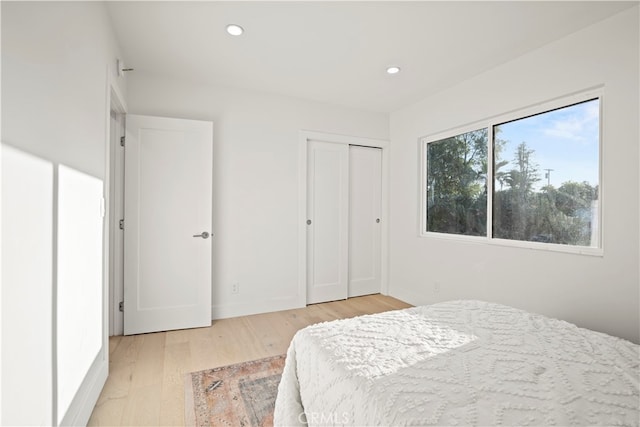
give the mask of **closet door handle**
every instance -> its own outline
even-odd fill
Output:
[[[193,235],[193,237],[199,237],[205,239],[207,239],[210,235],[210,233],[205,231],[200,234]]]

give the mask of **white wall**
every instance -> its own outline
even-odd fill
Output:
[[[124,82],[114,74],[117,47],[104,4],[95,2],[2,2],[2,112],[3,178],[25,174],[21,179],[2,180],[2,334],[2,411],[0,425],[55,425],[65,414],[56,410],[56,388],[66,380],[57,375],[58,357],[66,352],[56,352],[57,334],[53,325],[58,313],[56,304],[58,279],[57,170],[62,165],[104,181],[108,115],[108,80],[112,79],[124,91]],[[107,370],[106,334],[102,334],[103,351],[81,387],[65,419],[69,422],[86,423],[94,403]],[[9,174],[18,161],[33,168],[33,174],[21,169]],[[51,200],[38,196],[34,189],[50,188]],[[13,213],[11,223],[5,220],[6,212]],[[23,242],[29,242],[31,249],[24,251]],[[78,258],[69,262],[84,263],[83,256]],[[70,307],[80,306],[83,302],[78,301]],[[9,152],[15,153],[9,157],[3,155]]]
[[[581,326],[619,336],[636,342],[640,342],[638,189],[639,109],[639,61],[638,6],[564,38],[413,105],[391,114],[391,181],[390,294],[413,304],[424,304],[443,300],[472,298],[500,302],[574,322]],[[597,257],[448,241],[418,236],[419,212],[419,167],[418,138],[598,85],[604,85],[603,138],[603,203],[604,257]],[[440,292],[434,292],[435,281],[441,284]]]
[[[298,307],[297,237],[298,223],[298,155],[299,131],[303,129],[370,138],[388,139],[388,114],[365,112],[266,94],[161,79],[141,72],[133,72],[129,78],[129,113],[214,121],[213,299],[213,318],[219,318]],[[231,294],[233,282],[239,282],[239,294]]]

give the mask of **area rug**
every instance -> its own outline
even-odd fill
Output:
[[[185,378],[185,425],[206,426],[233,426],[252,427],[273,426],[273,414],[278,387],[285,362],[285,355],[266,358],[187,374]]]

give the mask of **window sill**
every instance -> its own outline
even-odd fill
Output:
[[[564,253],[600,257],[604,257],[604,252],[602,248],[592,247],[586,247],[546,243],[510,240],[504,239],[490,238],[483,236],[473,236],[449,234],[433,232],[425,232],[418,235],[419,237],[477,245],[478,244],[534,250],[541,251]]]

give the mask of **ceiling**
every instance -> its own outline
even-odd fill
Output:
[[[149,73],[201,83],[255,90],[378,112],[391,112],[630,7],[636,6],[638,2],[549,1],[461,2],[416,1],[412,2],[166,2],[119,2],[106,2],[127,66],[135,68],[137,74]],[[232,37],[225,32],[225,26],[231,23],[242,25],[246,31],[242,36]],[[391,65],[402,67],[400,74],[388,75],[384,70]]]

